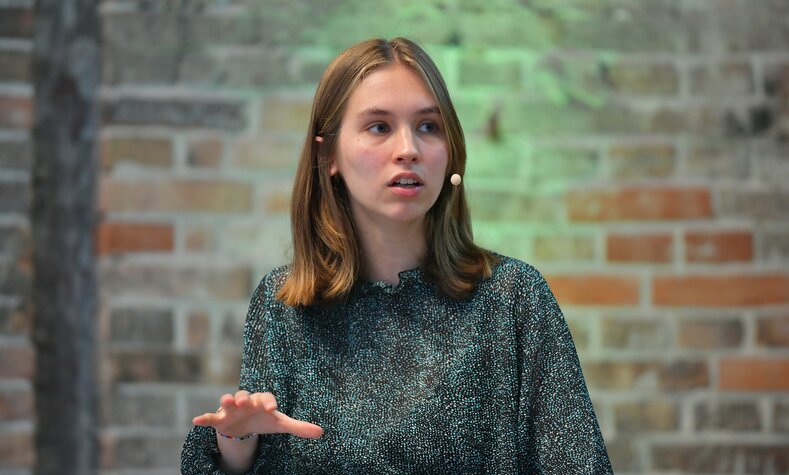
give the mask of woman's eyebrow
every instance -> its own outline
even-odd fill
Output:
[[[357,116],[389,116],[393,115],[393,112],[377,107],[371,107],[360,112]],[[433,105],[418,110],[415,115],[440,114],[440,109],[437,105]]]

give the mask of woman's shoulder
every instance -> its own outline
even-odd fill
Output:
[[[261,302],[276,294],[285,282],[290,269],[290,265],[281,265],[267,272],[260,280],[254,292],[253,300]]]
[[[505,284],[523,286],[527,286],[542,285],[545,281],[543,275],[533,266],[525,261],[493,252],[492,253],[496,260],[492,268],[491,276],[488,280],[493,284]]]

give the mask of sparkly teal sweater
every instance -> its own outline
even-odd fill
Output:
[[[283,414],[320,425],[326,431],[320,439],[305,439],[283,434],[261,435],[258,456],[249,474],[438,474],[497,473],[604,474],[613,473],[568,327],[546,281],[533,266],[502,256],[488,279],[482,281],[470,299],[459,301],[441,296],[419,268],[401,272],[398,285],[374,281],[357,285],[347,303],[329,308],[287,306],[274,298],[287,273],[287,267],[275,269],[263,279],[253,295],[245,327],[240,388],[251,392],[274,392]],[[220,474],[214,428],[194,427],[188,435],[182,453],[182,474]]]

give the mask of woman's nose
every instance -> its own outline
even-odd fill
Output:
[[[396,161],[400,162],[409,161],[413,162],[418,161],[420,157],[418,144],[416,142],[416,136],[409,128],[403,128],[396,136],[395,154],[394,156]]]

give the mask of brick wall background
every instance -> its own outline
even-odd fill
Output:
[[[104,52],[101,212],[97,251],[100,255],[103,474],[173,474],[192,415],[215,408],[218,395],[234,389],[238,377],[241,329],[252,288],[267,270],[288,260],[288,194],[315,84],[327,62],[341,49],[366,37],[408,35],[424,44],[442,69],[465,126],[470,156],[466,182],[479,242],[532,263],[546,274],[568,318],[617,473],[789,473],[789,22],[789,3],[782,0],[625,0],[548,2],[429,0],[425,1],[209,0],[103,0]],[[31,381],[34,352],[30,342],[30,242],[31,94],[29,64],[33,30],[32,0],[0,0],[0,474],[29,474],[33,463]]]

